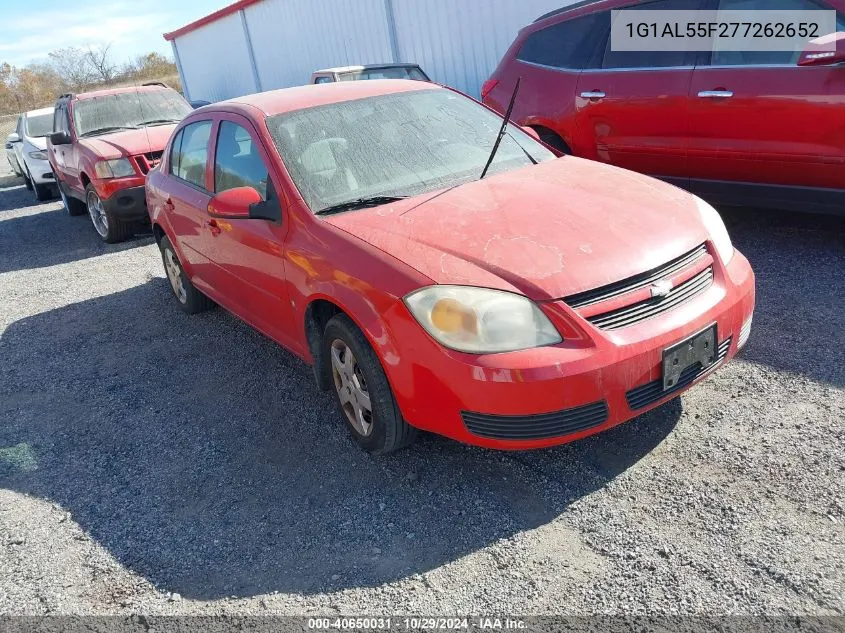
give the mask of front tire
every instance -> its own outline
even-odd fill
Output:
[[[35,195],[36,200],[40,202],[44,202],[49,200],[53,197],[50,185],[41,185],[33,182],[33,187]]]
[[[66,213],[70,216],[78,216],[86,214],[87,210],[85,204],[75,198],[68,196],[65,192],[62,185],[57,182],[58,191]]]
[[[323,339],[323,352],[332,375],[335,396],[342,416],[347,422],[350,433],[363,449],[373,454],[388,454],[410,445],[416,438],[417,430],[403,419],[380,361],[361,330],[344,314],[338,314],[331,319],[325,329]]]
[[[97,233],[103,241],[110,244],[122,241],[134,234],[135,227],[133,223],[124,221],[119,218],[105,206],[93,185],[89,183],[86,188],[86,206],[93,225]]]
[[[188,278],[169,239],[165,236],[160,239],[159,245],[166,274],[172,290],[181,309],[188,314],[196,314],[214,307],[214,302],[196,289]]]
[[[21,174],[25,184],[26,189],[32,191],[33,189],[33,183],[31,179],[29,177],[28,173],[24,170],[22,174]]]

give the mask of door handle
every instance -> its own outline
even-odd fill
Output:
[[[586,99],[601,99],[606,97],[605,92],[601,91],[589,91],[585,92],[582,92],[580,96]]]
[[[206,224],[209,228],[212,235],[215,236],[219,235],[222,231],[215,219],[209,219]]]
[[[165,210],[170,212],[175,210],[175,206],[170,198],[168,198],[164,204],[164,206],[163,204]]]
[[[724,90],[709,90],[705,91],[698,92],[698,97],[703,98],[712,98],[719,99],[730,98],[734,96],[734,94],[732,91]]]

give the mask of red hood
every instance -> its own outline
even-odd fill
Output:
[[[426,199],[418,197],[384,206],[327,217],[327,221],[403,261],[436,282],[491,287],[518,291],[535,300],[556,299],[617,281],[661,265],[708,240],[691,195],[666,183],[635,173],[586,160],[568,157],[476,181]]]
[[[155,152],[163,150],[177,124],[147,127],[135,130],[124,130],[89,138],[80,139],[80,143],[100,158],[107,159],[117,158],[126,155],[135,155],[144,153]]]

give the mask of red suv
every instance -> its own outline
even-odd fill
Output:
[[[611,9],[685,10],[708,9],[728,10],[771,9],[771,0],[599,0],[570,6],[544,16],[522,30],[481,92],[484,103],[504,113],[518,76],[522,79],[513,114],[515,122],[535,128],[543,140],[562,151],[653,175],[701,194],[711,202],[818,212],[845,211],[845,64],[845,34],[840,35],[838,52],[827,57],[790,52],[622,52],[610,50]],[[777,9],[836,9],[838,32],[845,31],[845,0],[782,0]]]
[[[47,144],[48,155],[66,211],[71,215],[81,215],[87,211],[99,236],[107,243],[118,242],[132,235],[139,225],[148,222],[144,188],[145,175],[160,161],[163,149],[177,123],[192,110],[190,105],[175,91],[162,84],[151,84],[138,87],[106,90],[81,94],[65,94],[56,101],[52,133]]]

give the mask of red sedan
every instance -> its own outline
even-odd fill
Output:
[[[332,390],[352,434],[366,450],[383,454],[409,444],[419,428],[473,444],[504,449],[528,449],[564,443],[610,428],[674,397],[733,356],[748,338],[754,304],[754,276],[746,259],[734,249],[719,214],[705,202],[671,185],[618,168],[555,153],[521,128],[459,93],[429,83],[387,80],[307,86],[253,95],[200,108],[180,123],[147,183],[148,208],[172,289],[182,309],[192,314],[218,303],[312,365],[319,387]]]

